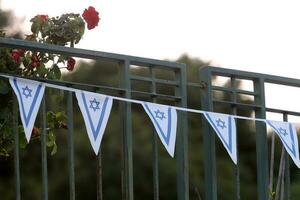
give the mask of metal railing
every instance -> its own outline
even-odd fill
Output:
[[[117,64],[121,81],[118,86],[108,86],[48,80],[38,80],[60,85],[104,93],[127,98],[146,98],[155,103],[160,99],[166,99],[181,107],[187,107],[187,89],[192,87],[201,93],[201,105],[203,110],[213,111],[216,105],[229,105],[232,114],[236,114],[238,109],[253,109],[257,118],[265,118],[268,111],[284,114],[284,120],[287,120],[287,115],[300,115],[300,113],[275,109],[266,107],[264,85],[266,83],[273,83],[291,86],[300,87],[300,80],[234,70],[212,67],[205,67],[200,70],[199,83],[187,83],[186,64],[124,55],[44,44],[21,40],[0,38],[0,47],[32,50],[36,52],[45,52],[87,59],[108,61]],[[134,196],[133,144],[132,125],[132,111],[130,103],[120,102],[119,111],[122,122],[122,199],[133,200]],[[179,111],[176,145],[177,185],[177,199],[186,200],[190,199],[189,190],[188,130],[187,113]],[[204,191],[206,200],[217,200],[217,181],[215,135],[207,122],[203,118],[203,139]],[[268,153],[267,136],[265,124],[256,121],[257,196],[259,200],[268,200]],[[68,154],[69,198],[75,200],[75,195],[74,145],[73,140],[74,125],[73,118],[73,92],[66,92],[67,97],[68,135]],[[40,121],[42,125],[41,138],[42,188],[42,199],[48,199],[48,184],[46,140],[46,101],[44,97],[40,110]],[[21,199],[20,157],[19,153],[18,116],[17,100],[14,96],[13,113],[13,120],[15,147],[14,152],[14,162],[16,199]],[[152,144],[153,199],[159,200],[159,170],[157,144],[157,135],[153,135]],[[101,153],[99,153],[97,164],[98,171],[97,175],[98,181],[97,198],[102,200],[102,180]],[[235,199],[240,199],[240,175],[239,164],[233,168],[235,176]],[[175,80],[171,80],[155,77],[154,69],[162,69],[174,73]],[[212,85],[213,76],[224,76],[230,79],[230,87]],[[237,80],[253,80],[254,91],[248,91],[237,88]],[[146,77],[132,74],[130,69],[133,65],[147,68],[150,72],[150,76]],[[133,81],[146,82],[151,85],[150,91],[132,90]],[[289,199],[289,160],[286,153],[286,170],[285,199]],[[175,91],[174,95],[158,93],[157,84],[172,87]],[[236,97],[240,94],[253,96],[254,100],[252,104],[239,103]],[[213,91],[222,91],[230,94],[230,100],[222,100],[214,99]]]
[[[205,110],[213,111],[217,105],[221,105],[229,107],[231,113],[236,114],[238,109],[245,109],[253,111],[256,118],[266,118],[266,112],[282,114],[282,120],[287,121],[289,116],[300,116],[299,112],[270,108],[266,107],[265,94],[265,84],[268,83],[296,87],[300,88],[300,80],[296,79],[270,75],[221,68],[213,67],[205,67],[200,72],[201,80],[206,84],[206,89],[202,91],[202,108]],[[262,122],[255,121],[256,133],[256,142],[257,190],[257,199],[262,200],[268,200],[271,192],[269,188],[269,172],[268,143],[266,125]],[[204,144],[205,190],[206,199],[215,200],[217,199],[217,178],[216,162],[215,135],[211,133],[213,131],[207,122],[203,120],[204,126],[204,130],[203,134]],[[283,199],[290,199],[290,174],[289,157],[287,153],[285,153],[285,160],[284,195]],[[233,168],[235,179],[235,190],[233,199],[241,199],[240,192],[240,177],[239,164]],[[212,77],[227,77],[231,85],[229,87],[223,86],[217,86],[213,85]],[[252,82],[253,86],[253,91],[238,88],[236,82],[246,80]],[[231,98],[224,100],[215,98],[213,94],[216,91],[220,91],[228,94]],[[254,100],[250,103],[241,102],[237,100],[239,95],[244,95],[251,96]]]
[[[185,64],[131,56],[109,53],[80,49],[44,44],[21,40],[0,38],[0,47],[5,48],[24,49],[36,52],[44,52],[69,56],[88,59],[107,61],[118,64],[121,83],[116,87],[105,86],[46,80],[38,79],[42,81],[75,88],[88,88],[88,90],[97,92],[104,91],[103,93],[113,94],[122,97],[129,98],[142,96],[146,97],[154,102],[158,99],[167,99],[174,102],[175,105],[186,107],[187,102],[186,91],[186,68]],[[122,122],[123,136],[122,141],[123,145],[122,158],[123,163],[122,172],[122,196],[124,199],[133,200],[134,197],[132,143],[132,125],[131,118],[132,112],[130,103],[121,102],[120,111],[122,118]],[[176,150],[177,176],[177,195],[178,199],[188,199],[189,194],[188,183],[187,132],[187,119],[185,113],[179,113],[178,120],[182,122],[178,127]],[[74,145],[73,144],[73,96],[72,92],[67,92],[68,140],[69,192],[70,199],[75,199]],[[45,137],[46,133],[46,121],[45,117],[46,113],[45,107],[46,101],[44,97],[41,106],[41,121],[43,125],[41,133],[42,187],[42,196],[44,200],[48,199],[48,185],[47,164],[46,141]],[[19,143],[19,139],[17,127],[18,121],[18,109],[15,97],[13,109],[14,115],[14,132],[15,148],[14,153],[15,167],[16,199],[21,199],[21,191]],[[159,198],[159,185],[158,163],[157,150],[153,150],[153,178],[154,186],[153,186],[154,200]],[[131,89],[132,82],[137,80],[151,83],[151,91],[147,92],[135,91]],[[150,78],[130,74],[130,69],[131,65],[149,68],[151,76]],[[175,80],[172,81],[156,78],[154,74],[154,69],[163,69],[171,72],[175,74]],[[157,84],[173,87],[175,91],[174,95],[161,94],[157,92]],[[101,176],[98,176],[98,199],[102,199],[102,192]],[[157,149],[157,136],[153,137],[153,147]],[[101,152],[98,157],[98,169],[101,170]],[[100,170],[97,175],[102,175]]]

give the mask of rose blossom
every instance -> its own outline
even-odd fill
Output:
[[[76,62],[74,58],[70,57],[69,57],[67,61],[67,70],[72,71],[73,71],[74,67]]]
[[[88,9],[85,9],[82,15],[82,16],[84,19],[86,21],[88,30],[90,30],[96,27],[97,25],[98,27],[98,23],[100,19],[99,17],[99,13],[96,11],[94,7],[90,6],[89,5]]]
[[[11,54],[12,58],[16,63],[20,64],[21,60],[21,52],[18,50],[13,50]]]
[[[48,18],[48,15],[37,15],[33,18],[37,18],[41,20],[41,21],[45,21],[48,20],[49,16]]]
[[[39,56],[35,53],[34,53],[31,58],[31,67],[34,68],[38,67],[40,64],[40,60]]]

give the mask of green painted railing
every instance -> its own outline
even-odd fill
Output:
[[[200,76],[206,87],[206,89],[202,90],[202,108],[205,110],[214,111],[214,108],[218,105],[229,107],[232,113],[235,114],[237,109],[244,109],[253,111],[256,118],[266,118],[266,112],[281,114],[283,121],[288,121],[288,116],[300,116],[299,112],[269,108],[266,106],[265,97],[265,84],[269,83],[287,86],[291,86],[300,88],[300,80],[296,79],[282,77],[256,73],[213,67],[206,67],[200,70]],[[257,199],[261,200],[265,200],[269,199],[270,190],[269,189],[269,166],[267,132],[265,124],[262,122],[255,122],[256,132],[256,145],[257,185]],[[205,120],[203,120],[204,126],[204,158],[205,180],[205,193],[206,199],[214,200],[218,199],[217,194],[217,179],[216,160],[215,139],[215,135]],[[285,200],[290,199],[290,176],[289,157],[287,153],[284,154],[285,164],[285,171],[283,199]],[[241,200],[240,191],[240,185],[239,162],[236,167],[233,168],[233,173],[235,176],[235,188],[234,199]],[[231,82],[230,87],[220,86],[213,85],[212,77],[225,77]],[[253,91],[239,89],[237,86],[237,80],[240,81],[246,80],[252,82],[253,86]],[[225,100],[221,100],[214,97],[213,94],[216,91],[220,91],[229,94],[230,98]],[[239,102],[236,98],[240,95],[245,95],[250,96],[254,99],[252,103],[247,103]],[[238,133],[238,137],[241,137]]]
[[[273,83],[300,87],[300,80],[220,68],[206,67],[200,70],[198,83],[187,83],[186,64],[164,61],[124,55],[58,46],[37,43],[21,40],[0,38],[0,48],[20,48],[40,52],[45,52],[89,59],[110,61],[118,64],[121,82],[116,87],[46,80],[39,80],[51,83],[80,89],[83,87],[91,90],[128,98],[146,97],[154,102],[161,98],[173,101],[178,106],[187,107],[187,88],[196,88],[201,94],[201,105],[203,110],[213,111],[216,104],[230,106],[232,114],[236,114],[239,108],[255,110],[255,117],[266,118],[266,112],[284,113],[284,121],[290,115],[300,116],[300,113],[269,108],[265,104],[265,98],[264,83]],[[121,102],[119,107],[122,123],[122,198],[128,200],[134,200],[134,179],[132,142],[133,138],[131,117],[132,112],[130,103]],[[188,126],[186,112],[179,112],[176,145],[177,185],[177,200],[186,200],[190,199],[189,190]],[[204,191],[206,200],[217,200],[217,179],[215,137],[208,123],[203,119],[203,150],[204,180],[205,186]],[[269,179],[267,139],[266,126],[262,123],[257,121],[256,126],[257,195],[259,200],[268,200],[268,183]],[[66,92],[67,99],[68,131],[68,154],[69,198],[74,200],[76,188],[75,183],[73,129],[73,96],[72,92]],[[48,177],[47,172],[46,133],[46,101],[44,97],[40,110],[41,135],[42,199],[48,199]],[[14,115],[13,122],[16,145],[14,151],[16,199],[21,199],[21,192],[20,187],[21,183],[20,172],[19,139],[17,127],[18,121],[18,108],[16,98],[14,97],[13,111]],[[153,199],[158,200],[160,195],[159,190],[158,139],[153,133],[152,143]],[[97,183],[97,199],[102,199],[102,183],[101,150],[97,162]],[[235,191],[233,195],[235,199],[240,199],[240,175],[239,164],[232,169],[235,176]],[[131,65],[146,67],[150,72],[150,78],[131,74],[130,69]],[[151,84],[151,90],[148,92],[132,90],[132,81],[144,81]],[[166,70],[175,74],[175,80],[167,80],[155,77],[154,72],[157,68]],[[217,86],[213,85],[213,76],[221,76],[228,77],[231,82],[230,87]],[[236,80],[252,80],[254,87],[254,91],[248,91],[237,88]],[[160,94],[157,90],[157,83],[175,88],[175,95]],[[286,153],[286,170],[285,199],[289,199],[289,160]],[[229,93],[231,97],[229,101],[214,99],[213,94],[214,90]],[[237,97],[240,93],[254,97],[253,104],[246,104],[238,102]]]
[[[25,49],[39,52],[43,52],[66,55],[74,57],[89,59],[110,61],[119,65],[120,77],[121,81],[119,87],[113,87],[56,81],[42,80],[38,80],[76,88],[85,87],[92,91],[100,91],[105,90],[105,92],[123,97],[130,98],[140,96],[146,96],[154,101],[159,98],[173,101],[177,106],[187,107],[186,86],[186,68],[185,64],[137,57],[117,54],[57,46],[37,43],[21,40],[0,38],[0,47],[7,48]],[[134,196],[132,142],[132,125],[131,118],[132,112],[130,103],[121,102],[120,111],[122,117],[123,135],[123,145],[122,158],[123,162],[122,173],[122,196],[124,199],[133,200]],[[177,193],[178,199],[188,199],[189,195],[188,180],[187,136],[187,121],[185,113],[180,113],[178,119],[181,123],[178,128],[177,142],[176,146],[177,180]],[[68,135],[69,194],[71,200],[75,199],[75,175],[74,168],[73,121],[73,96],[72,92],[66,92],[67,97]],[[45,116],[46,112],[45,107],[45,99],[43,99],[40,112],[42,117],[41,118],[42,130],[41,134],[42,170],[42,196],[44,200],[48,199],[48,192],[47,161],[45,131],[46,123]],[[15,171],[16,193],[16,199],[21,199],[20,184],[21,186],[20,171],[19,140],[16,127],[18,118],[18,107],[15,99],[14,108],[14,130],[16,144],[15,149]],[[155,135],[153,138],[153,187],[154,199],[159,199],[159,179],[158,168],[157,145],[157,138]],[[130,65],[148,67],[153,77],[149,78],[130,74]],[[135,80],[150,82],[152,87],[150,92],[145,92],[135,91],[131,89],[131,83]],[[157,68],[167,70],[175,73],[175,80],[173,81],[155,78],[153,70]],[[160,84],[175,87],[175,95],[158,94],[156,84]],[[101,160],[101,152],[98,157],[98,188],[97,192],[98,199],[102,199]]]

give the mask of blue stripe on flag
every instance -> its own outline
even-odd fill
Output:
[[[228,132],[229,136],[229,145],[223,137],[219,130],[215,125],[215,124],[209,115],[210,114],[205,113],[205,114],[211,123],[214,128],[214,129],[220,137],[223,142],[232,154],[232,134],[231,119],[232,121],[231,117],[228,117],[228,124],[229,128]]]
[[[91,119],[91,118],[90,114],[89,109],[86,102],[86,98],[84,94],[85,93],[82,93],[82,97],[85,109],[88,116],[88,121],[89,119],[90,126],[92,130],[94,138],[95,141],[97,137],[102,124],[102,123],[106,109],[109,98],[107,97],[105,98],[102,111],[101,110],[100,118],[98,122],[97,128],[95,130],[95,128]]]
[[[282,141],[285,145],[292,153],[294,157],[296,157],[296,153],[294,143],[294,139],[293,134],[290,134],[290,135],[292,142],[292,150],[282,137],[279,130],[268,121],[266,122],[275,130],[276,130],[278,134],[277,134],[281,139]],[[292,131],[292,126],[293,125],[289,124],[290,133],[294,133]]]
[[[171,115],[172,117],[171,112],[171,107],[168,107],[168,125],[167,136],[165,136],[165,135],[159,124],[155,118],[153,114],[150,109],[146,103],[144,103],[145,106],[149,113],[150,113],[151,117],[154,121],[160,132],[160,133],[163,137],[167,145],[169,145],[171,130],[171,126],[172,120]]]
[[[23,101],[21,93],[17,83],[16,77],[15,79],[14,77],[13,81],[18,93],[21,103],[22,113],[25,120],[26,128],[28,125],[29,121],[30,121],[34,106],[35,106],[37,99],[38,96],[40,92],[42,86],[43,85],[39,84],[35,94],[34,97],[34,98],[31,104],[29,112],[27,116],[25,114],[25,110]]]

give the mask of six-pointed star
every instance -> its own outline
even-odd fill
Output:
[[[279,133],[285,136],[288,134],[285,128],[284,130],[281,126],[279,129]]]
[[[162,112],[159,110],[155,111],[154,112],[156,116],[155,117],[161,120],[162,120],[167,117],[164,116],[164,112]]]
[[[219,118],[216,122],[217,122],[217,126],[221,128],[222,129],[226,128],[225,122],[223,121]]]
[[[32,88],[31,90],[26,84],[26,87],[21,89],[23,90],[23,94],[26,98],[31,97],[32,97],[31,92],[32,92]]]
[[[90,100],[90,109],[91,107],[94,111],[94,113],[97,109],[101,109],[99,107],[100,102],[98,101],[94,98],[93,100]]]

